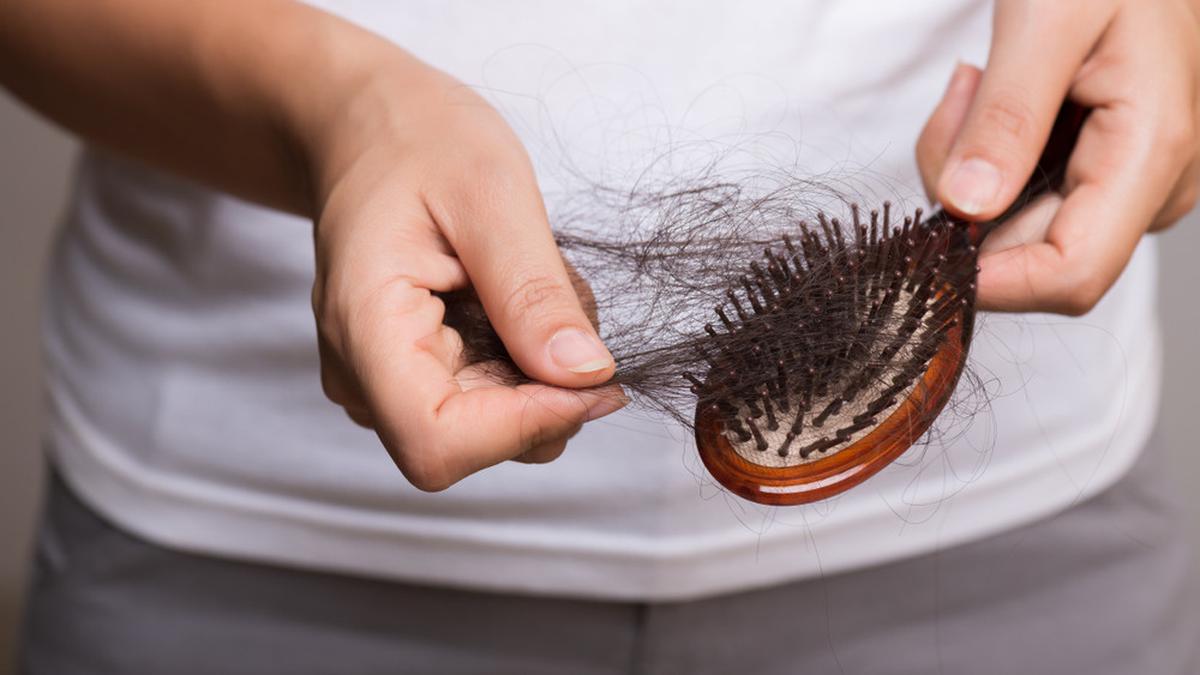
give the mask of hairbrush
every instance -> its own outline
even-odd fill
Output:
[[[705,372],[686,375],[697,398],[694,428],[699,455],[714,478],[732,492],[755,502],[782,505],[806,503],[830,497],[859,484],[899,457],[922,436],[945,407],[962,373],[973,334],[978,248],[986,236],[1036,198],[1063,185],[1068,160],[1088,111],[1068,102],[1061,110],[1033,178],[1010,209],[992,221],[977,223],[961,220],[940,209],[923,221],[921,210],[893,225],[889,204],[865,221],[853,206],[848,235],[843,224],[820,213],[815,224],[804,223],[776,249],[768,249],[715,309],[719,323],[705,327],[712,340],[704,349]],[[839,333],[852,337],[840,342],[776,343],[774,327],[793,322],[813,324],[812,336]],[[774,366],[774,377],[761,378],[762,368],[747,367],[750,360],[766,360]],[[755,336],[749,345],[739,336],[743,333]]]
[[[942,211],[897,218],[890,204],[866,213],[851,204],[846,222],[823,214],[803,219],[818,184],[789,177],[756,191],[749,186],[757,176],[730,178],[705,174],[638,191],[596,190],[582,198],[611,195],[619,202],[612,216],[586,214],[584,220],[616,221],[602,233],[576,232],[556,218],[556,240],[575,265],[569,271],[594,323],[604,313],[608,324],[601,333],[619,365],[612,382],[623,386],[637,401],[693,426],[700,458],[714,478],[733,493],[759,503],[790,505],[825,499],[859,484],[896,459],[924,435],[947,404],[963,372],[972,335],[979,246],[987,235],[1040,195],[1059,188],[1087,111],[1068,102],[1061,110],[1032,179],[1009,210],[991,222],[967,222]],[[528,379],[516,368],[471,287],[440,295],[446,304],[444,323],[460,333],[468,363],[494,363],[493,379],[516,382]]]

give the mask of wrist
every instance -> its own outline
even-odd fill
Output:
[[[288,65],[292,75],[280,89],[277,103],[278,123],[306,171],[311,201],[318,210],[336,183],[365,153],[397,138],[400,130],[411,134],[430,101],[443,99],[453,80],[384,38],[327,14],[319,25],[305,27],[292,38],[303,46],[295,51],[302,56]]]

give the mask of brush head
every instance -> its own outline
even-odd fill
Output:
[[[882,224],[874,212],[868,227],[853,210],[852,239],[845,236],[838,222],[818,217],[819,228],[800,224],[799,247],[786,238],[783,250],[767,250],[763,265],[754,266],[716,311],[722,330],[709,327],[714,349],[705,355],[707,371],[687,376],[698,398],[695,426],[699,454],[714,477],[731,491],[755,502],[785,505],[810,502],[836,495],[873,476],[917,441],[945,407],[964,368],[974,320],[978,246],[988,234],[1042,194],[1062,188],[1072,152],[1089,111],[1069,101],[1061,108],[1035,172],[1017,200],[1002,215],[988,222],[970,223],[939,212],[923,223],[920,212],[892,228],[886,204]],[[805,331],[774,329],[795,322],[817,323],[815,342],[796,341]],[[779,376],[763,378],[750,359],[766,359],[775,364]]]
[[[794,235],[784,235],[782,247],[766,250],[715,309],[717,321],[705,327],[711,339],[701,349],[705,370],[685,375],[697,397],[695,426],[698,449],[707,468],[720,483],[739,495],[762,503],[797,504],[831,496],[867,479],[909,447],[927,429],[946,404],[964,365],[973,317],[977,249],[968,241],[965,227],[940,214],[922,223],[921,211],[893,226],[889,204],[864,223],[855,207],[848,227],[821,214],[815,224],[800,223]]]

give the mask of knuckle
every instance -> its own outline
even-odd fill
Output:
[[[1195,208],[1200,197],[1200,186],[1193,182],[1189,182],[1179,195],[1177,202],[1178,204],[1176,212],[1181,217],[1189,213]]]
[[[311,303],[314,316],[320,336],[324,338],[330,337],[331,327],[336,324],[338,312],[337,313],[336,304],[329,294],[314,290]]]
[[[515,285],[509,293],[503,304],[504,310],[509,316],[516,318],[522,318],[562,303],[569,297],[566,290],[558,278],[550,275],[539,273],[527,276]]]
[[[347,373],[344,366],[339,357],[326,340],[321,337],[318,347],[320,385],[326,398],[338,405],[346,405],[353,402],[352,388],[347,380]]]
[[[523,453],[530,452],[550,443],[557,437],[548,428],[534,424],[524,424],[521,431],[520,446]]]
[[[457,479],[453,476],[444,463],[419,459],[417,458],[427,454],[418,450],[401,460],[397,458],[396,462],[398,467],[407,480],[415,487],[424,492],[441,492],[453,485]]]
[[[1069,316],[1078,317],[1089,313],[1100,301],[1107,290],[1107,286],[1093,277],[1083,277],[1073,281],[1067,288],[1066,291],[1059,300],[1057,309],[1061,313]]]
[[[431,291],[409,275],[404,273],[397,273],[384,278],[363,294],[362,298],[354,302],[340,303],[375,314],[405,315],[417,312],[432,295]],[[353,311],[347,310],[344,314],[351,315]]]
[[[315,292],[312,303],[312,308],[315,321],[318,339],[322,348],[321,352],[322,364],[328,360],[332,361],[333,353],[340,351],[345,344],[345,314],[346,304],[330,293],[324,292],[318,296]]]
[[[1167,117],[1158,124],[1157,133],[1158,142],[1165,152],[1175,159],[1191,159],[1195,153],[1196,137],[1195,123],[1188,115],[1178,114]]]
[[[1194,180],[1188,180],[1180,186],[1167,204],[1160,212],[1154,223],[1150,226],[1150,231],[1157,231],[1166,228],[1190,214],[1195,208],[1200,197],[1200,185]]]
[[[554,442],[545,444],[535,448],[525,454],[525,459],[528,463],[537,464],[542,464],[549,463],[559,458],[565,450],[567,441],[565,439]]]
[[[319,324],[319,331],[326,336],[331,344],[337,345],[346,360],[353,363],[364,355],[362,346],[385,338],[394,341],[410,341],[429,334],[429,327],[435,324],[440,325],[444,316],[444,304],[434,298],[433,293],[405,274],[395,274],[330,305],[327,320]]]
[[[1054,308],[1054,312],[1071,317],[1080,317],[1085,315],[1091,310],[1091,306],[1073,296],[1067,296],[1056,304]]]
[[[374,424],[373,419],[369,413],[365,409],[349,406],[343,406],[348,417],[357,425],[365,429],[374,430]]]
[[[1033,110],[1027,102],[1027,94],[1016,90],[1002,90],[984,104],[980,113],[983,129],[991,138],[983,140],[995,141],[996,135],[1012,144],[1024,142],[1034,127],[1036,118]]]
[[[444,476],[443,475],[420,475],[412,476],[408,478],[412,485],[423,492],[432,493],[441,492],[453,485],[454,481]]]
[[[326,289],[326,284],[319,274],[316,276],[310,294],[310,305],[315,316],[320,320],[325,310],[326,300],[325,301]]]
[[[535,452],[542,448],[564,445],[582,426],[582,420],[577,420],[570,416],[574,411],[557,410],[548,416],[545,410],[536,410],[528,408],[523,412],[519,432],[519,446],[522,453]],[[541,402],[532,399],[530,406],[542,406]]]
[[[1194,163],[1189,171],[1185,172],[1185,177],[1181,180],[1182,188],[1180,191],[1180,200],[1190,205],[1195,205],[1200,198],[1200,162]]]
[[[411,485],[424,492],[436,492],[444,490],[455,482],[444,460],[443,448],[435,442],[421,440],[431,429],[414,430],[399,427],[385,419],[375,429],[378,437],[395,466]]]
[[[327,399],[336,404],[340,405],[344,404],[342,388],[338,385],[336,376],[331,373],[329,368],[323,367],[320,374],[320,381],[323,393]]]

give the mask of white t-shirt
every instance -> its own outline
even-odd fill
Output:
[[[313,274],[311,224],[91,150],[81,162],[72,203],[53,261],[45,324],[53,456],[71,484],[99,511],[134,533],[169,547],[296,566],[434,584],[616,599],[680,599],[751,588],[890,561],[977,539],[1056,512],[1112,484],[1135,459],[1155,419],[1160,370],[1155,298],[1155,249],[1143,242],[1120,281],[1093,312],[1080,319],[1035,315],[983,315],[972,355],[978,409],[864,484],[828,502],[791,508],[759,507],[728,495],[705,474],[686,430],[639,412],[623,412],[587,426],[560,460],[548,465],[505,464],[474,475],[441,494],[424,494],[407,485],[373,434],[358,428],[322,396],[309,292]],[[682,144],[749,147],[768,169],[787,163],[875,198],[919,204],[919,184],[912,156],[916,136],[940,96],[957,57],[983,64],[989,43],[990,3],[973,0],[904,3],[861,0],[730,3],[686,1],[577,3],[422,0],[404,3],[326,0],[323,5],[386,36],[482,92],[508,117],[531,149],[552,215],[561,208],[568,173],[619,184],[664,151]]]

